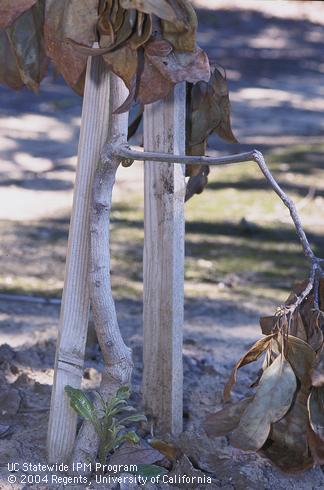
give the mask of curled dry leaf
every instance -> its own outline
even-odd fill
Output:
[[[225,405],[223,409],[215,413],[208,416],[204,422],[203,426],[208,436],[217,437],[224,436],[233,431],[239,425],[240,419],[245,410],[252,401],[254,397],[250,397]]]
[[[308,399],[308,405],[309,419],[310,425],[315,434],[324,442],[324,386],[320,387],[312,387],[311,392]]]
[[[212,132],[216,132],[221,138],[231,143],[236,143],[237,141],[231,129],[230,114],[230,104],[226,79],[217,68],[215,68],[208,83],[204,82],[200,82],[192,87],[191,101],[191,130],[189,136],[190,145],[194,146],[203,142]]]
[[[322,345],[322,347],[316,354],[315,362],[313,368],[311,372],[311,377],[312,385],[317,387],[322,386],[324,385],[324,345]]]
[[[160,453],[161,453],[171,462],[179,460],[183,454],[180,448],[173,444],[159,439],[153,439],[149,441],[151,446]]]
[[[11,88],[15,90],[19,90],[24,86],[16,61],[14,54],[13,49],[9,41],[7,33],[5,30],[1,29],[0,32],[0,83],[6,85]]]
[[[39,0],[33,7],[18,17],[16,21],[9,27],[5,29],[10,43],[21,79],[26,86],[36,92],[38,91],[39,85],[47,70],[47,58],[45,54],[44,48],[42,27],[44,20],[45,4],[44,0]]]
[[[292,403],[297,386],[296,377],[289,363],[281,353],[275,360],[264,372],[261,378],[253,400],[247,407],[242,415],[238,426],[234,431],[231,438],[231,444],[241,449],[256,451],[260,449],[265,443],[268,437],[270,431],[271,425],[282,418],[288,411]]]
[[[177,51],[195,51],[196,45],[196,33],[198,21],[195,11],[191,4],[188,0],[173,0],[172,7],[175,11],[177,16],[178,22],[165,20],[161,22],[162,26],[163,38],[170,42]]]
[[[79,83],[84,74],[87,58],[84,54],[79,53],[72,44],[68,42],[68,39],[86,46],[92,46],[96,39],[95,27],[98,19],[98,0],[89,0],[82,2],[78,0],[46,0],[46,6],[44,32],[45,38],[45,45],[47,54],[53,61],[55,65],[69,85],[74,87]]]
[[[324,465],[324,441],[317,435],[313,431],[310,426],[308,427],[307,438],[309,447],[313,458],[315,463],[320,465]]]
[[[310,453],[308,442],[308,413],[306,405],[307,397],[303,391],[299,391],[295,400],[289,412],[280,420],[272,425],[268,440],[265,446],[260,453],[269,459],[284,472],[297,472],[313,467],[314,461]]]
[[[300,339],[290,335],[287,336],[287,346],[286,355],[297,377],[305,389],[309,389],[311,385],[311,372],[315,364],[316,358],[316,354],[309,344]],[[280,333],[276,339],[275,337],[271,343],[271,348],[276,355],[279,355],[281,351],[282,339]]]
[[[194,175],[191,175],[187,183],[186,187],[185,202],[186,202],[195,194],[201,194],[205,188],[208,182],[208,177],[210,170],[209,165],[203,165],[199,167],[198,173],[195,172]],[[189,171],[190,173],[190,168]]]
[[[172,51],[166,56],[154,55],[150,54],[151,50],[145,50],[145,54],[148,59],[158,70],[164,78],[174,84],[184,81],[195,83],[201,80],[208,81],[210,77],[210,69],[208,57],[202,49],[196,47],[196,50],[192,53]]]
[[[183,27],[183,20],[178,18],[176,12],[170,3],[166,0],[120,0],[120,5],[125,9],[136,9],[141,12],[149,14],[153,14],[160,18],[179,25],[179,27]]]
[[[0,0],[0,30],[9,26],[22,14],[26,11],[30,9],[38,0]]]
[[[225,402],[229,400],[231,396],[231,391],[233,386],[236,382],[237,374],[238,369],[248,364],[257,360],[268,347],[271,341],[275,334],[271,334],[257,341],[238,362],[233,369],[229,379],[226,384],[224,388],[224,400]]]

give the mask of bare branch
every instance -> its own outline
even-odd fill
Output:
[[[252,161],[256,163],[273,190],[279,197],[285,205],[288,208],[305,255],[311,261],[311,269],[309,282],[305,290],[301,293],[292,307],[297,308],[314,287],[314,300],[315,308],[319,310],[318,297],[318,288],[319,278],[324,276],[324,271],[321,265],[324,260],[315,256],[303,228],[296,206],[292,200],[282,189],[272,174],[266,163],[263,155],[260,151],[256,150],[239,154],[220,157],[196,156],[177,155],[161,153],[136,151],[125,145],[114,147],[113,154],[122,160],[127,161],[140,160],[152,162],[159,162],[174,163],[196,165],[223,165],[241,163]]]

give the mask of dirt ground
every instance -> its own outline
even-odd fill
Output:
[[[205,488],[246,489],[324,489],[324,475],[320,467],[296,475],[285,475],[259,456],[230,448],[227,438],[208,439],[201,426],[204,417],[222,407],[222,389],[234,363],[259,335],[258,317],[272,312],[288,294],[290,283],[305,276],[307,268],[287,214],[251,164],[235,169],[217,169],[212,174],[208,188],[202,196],[196,197],[187,205],[186,280],[184,347],[184,409],[185,431],[177,442],[192,463],[191,472],[200,471],[212,476],[214,482]],[[0,88],[0,233],[0,384],[1,402],[0,425],[0,488],[26,488],[26,483],[8,484],[8,463],[46,462],[45,445],[59,312],[59,302],[64,276],[64,266],[82,101],[62,83],[48,76],[38,97],[28,92],[13,93]],[[209,154],[232,153],[257,147],[263,151],[280,182],[297,203],[306,230],[317,253],[324,257],[324,161],[324,10],[322,2],[201,1],[199,5],[199,42],[213,60],[226,68],[230,88],[234,131],[241,143],[236,146],[224,144],[216,137],[211,137]],[[119,319],[124,338],[133,349],[135,365],[132,400],[140,405],[142,341],[141,269],[143,228],[142,165],[136,162],[130,169],[121,169],[116,188],[112,221],[112,275]],[[84,389],[97,387],[102,363],[100,351],[88,347],[85,365]],[[234,399],[248,393],[256,368],[247,366],[242,372],[234,392]],[[41,298],[34,302],[17,300],[17,294]],[[33,488],[60,488],[64,486],[42,484]]]

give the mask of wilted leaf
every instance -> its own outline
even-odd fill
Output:
[[[317,435],[314,432],[310,427],[308,427],[307,438],[308,444],[313,458],[315,463],[319,465],[320,465],[324,464],[324,441]]]
[[[254,398],[243,413],[238,426],[234,431],[231,438],[231,444],[241,449],[257,451],[263,446],[267,439],[270,431],[271,424],[281,419],[288,411],[292,403],[297,386],[295,375],[288,361],[281,354],[275,360],[264,372],[261,378]]]
[[[126,442],[117,449],[111,456],[109,460],[109,464],[114,465],[125,464],[127,461],[127,465],[134,464],[142,464],[140,463],[152,464],[163,459],[163,455],[158,450],[154,449],[148,444],[144,441],[141,440],[139,444],[135,445],[129,442]]]
[[[308,408],[310,425],[312,429],[317,436],[324,441],[324,386],[319,387],[312,387],[311,392],[308,399]]]
[[[305,388],[306,389],[310,387],[311,383],[311,371],[315,363],[316,354],[309,344],[300,339],[290,335],[289,334],[288,339],[287,358],[291,365],[297,377]],[[277,343],[277,355],[281,350],[281,336],[278,336],[278,341],[274,340],[273,344]]]
[[[313,368],[311,372],[311,379],[312,385],[318,387],[324,385],[324,346],[322,346],[322,348],[317,352]]]
[[[12,24],[20,15],[31,8],[38,0],[0,0],[0,29],[5,28]]]
[[[88,46],[92,46],[96,39],[95,27],[98,19],[98,0],[89,0],[82,2],[78,0],[47,0],[46,5],[44,35],[45,33],[45,43],[47,55],[52,59],[55,65],[67,82],[73,88],[77,85],[85,70],[87,59],[85,55],[79,53],[68,41],[68,38],[79,44]]]
[[[288,413],[280,420],[272,425],[268,440],[264,448],[262,448],[261,455],[265,456],[269,459],[284,472],[298,472],[312,467],[314,463],[312,456],[310,455],[307,437],[308,417],[308,413],[306,405],[307,396],[303,390],[299,390],[296,399]]]
[[[158,439],[154,439],[150,441],[149,441],[151,446],[162,454],[170,461],[174,461],[178,460],[181,456],[182,452],[178,447],[171,443],[166,442]]]
[[[273,338],[275,334],[271,334],[257,341],[244,355],[238,362],[233,369],[229,379],[224,388],[224,400],[225,402],[229,400],[231,395],[231,390],[233,386],[236,382],[237,372],[239,368],[257,360],[268,347],[272,338]]]
[[[9,27],[6,30],[21,78],[25,85],[36,92],[38,91],[39,85],[47,70],[47,60],[44,49],[43,28],[45,4],[43,0],[39,0],[31,9],[24,13]]]
[[[208,165],[195,166],[198,167],[198,173],[196,173],[196,168],[194,174],[195,175],[191,175],[187,183],[186,187],[185,202],[186,202],[195,194],[201,194],[205,188],[208,182],[208,177],[210,170]]]
[[[180,22],[162,20],[162,26],[163,38],[171,43],[176,51],[195,51],[196,44],[197,17],[194,9],[189,1],[185,0],[173,0],[172,6],[175,11]]]
[[[276,317],[274,316],[268,316],[266,317],[261,317],[259,321],[260,322],[261,330],[263,335],[270,335],[275,327],[276,323]]]
[[[195,145],[205,141],[208,136],[214,131],[222,138],[231,143],[236,143],[237,141],[231,129],[230,114],[230,104],[226,79],[216,67],[208,83],[200,82],[193,86],[191,98],[192,102],[191,107],[191,130],[189,137],[191,145]]]
[[[9,41],[8,36],[5,30],[0,30],[0,84],[4,84],[11,88],[15,90],[19,90],[24,86],[16,61],[12,47]]]
[[[168,80],[164,78],[156,67],[145,56],[144,61],[144,67],[140,77],[136,101],[144,105],[163,99],[169,95],[175,84]],[[154,90],[151,88],[154,87]]]
[[[202,80],[208,82],[210,75],[210,69],[208,57],[202,49],[196,48],[195,52],[180,52],[174,51],[166,56],[154,55],[150,55],[151,49],[145,49],[145,55],[149,60],[158,70],[165,79],[175,84],[184,81],[195,83]]]
[[[139,11],[149,14],[153,14],[157,16],[162,19],[168,20],[173,23],[179,23],[180,21],[180,26],[183,26],[183,21],[177,18],[176,13],[171,4],[166,0],[120,0],[120,5],[125,9],[136,9]]]
[[[130,92],[132,91],[132,87],[136,80],[136,76],[138,65],[138,54],[136,50],[131,49],[131,48],[128,44],[115,51],[104,54],[103,58],[105,62],[110,69],[112,71],[123,80]]]
[[[247,407],[253,399],[253,397],[249,397],[230,404],[226,404],[223,409],[215,413],[208,416],[204,422],[203,426],[208,436],[217,437],[224,436],[236,429],[239,424],[242,415]]]

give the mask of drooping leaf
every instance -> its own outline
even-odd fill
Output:
[[[307,437],[308,445],[315,463],[319,465],[323,465],[324,463],[324,441],[316,434],[314,432],[311,428],[312,427],[308,427]]]
[[[39,0],[32,8],[24,13],[9,27],[6,30],[21,78],[25,85],[36,92],[38,91],[39,85],[47,70],[47,58],[44,49],[43,28],[45,5],[44,0]]]
[[[151,63],[149,59],[145,55],[144,60],[144,65],[142,73],[140,78],[138,82],[139,84],[138,86],[136,99],[139,103],[144,105],[152,103],[158,100],[166,98],[174,87],[174,83],[169,80],[165,79],[161,74],[159,70]],[[154,90],[151,89],[154,87]]]
[[[136,446],[132,443],[126,442],[119,447],[112,455],[109,460],[109,464],[113,465],[124,464],[127,462],[127,465],[134,464],[152,464],[163,459],[164,456],[159,451],[154,449],[147,443],[143,439]]]
[[[181,457],[182,453],[181,449],[180,449],[175,445],[169,442],[164,441],[160,439],[153,439],[149,441],[151,446],[155,449],[161,453],[171,462],[176,461]]]
[[[85,55],[79,53],[67,40],[70,39],[77,43],[91,47],[96,39],[96,32],[95,28],[98,17],[98,0],[89,0],[82,2],[78,0],[47,0],[46,5],[44,34],[45,36],[45,45],[47,54],[53,61],[58,70],[63,76],[67,83],[73,88],[80,82],[80,78],[83,76],[87,59]]]
[[[186,202],[195,194],[201,194],[205,188],[208,182],[208,177],[210,170],[209,165],[202,165],[198,167],[198,173],[195,171],[193,175],[191,175],[187,183],[186,187],[185,202]]]
[[[24,85],[17,65],[15,56],[6,31],[2,29],[0,31],[0,84],[3,84],[15,90],[21,89]]]
[[[308,399],[308,408],[310,425],[315,434],[324,442],[324,385],[319,387],[312,387],[311,392]]]
[[[286,355],[297,377],[305,388],[308,389],[311,384],[311,372],[315,363],[316,354],[309,344],[298,338],[290,335],[287,336],[287,350]],[[280,335],[272,342],[272,346],[275,353],[279,355],[281,351],[282,338]]]
[[[30,9],[38,0],[0,0],[0,30],[9,26],[22,14],[26,11]]]
[[[193,52],[196,48],[196,33],[198,21],[195,11],[190,2],[186,0],[173,0],[172,5],[176,13],[177,17],[181,22],[178,22],[166,20],[161,21],[162,26],[163,38],[171,43],[176,51],[186,51]]]
[[[275,360],[264,372],[261,378],[254,398],[243,413],[238,426],[234,431],[230,440],[232,445],[241,449],[257,451],[263,446],[267,439],[269,434],[271,425],[281,419],[287,412],[291,406],[297,386],[296,378],[293,369],[283,355],[279,355]]]
[[[208,57],[204,51],[197,47],[195,51],[191,52],[183,52],[173,51],[166,56],[154,55],[150,54],[150,48],[145,50],[145,54],[149,60],[158,70],[164,78],[174,84],[184,81],[195,83],[203,80],[208,82],[210,77],[210,69]]]
[[[247,407],[252,401],[254,397],[250,397],[225,405],[223,409],[215,413],[208,416],[204,422],[203,426],[208,436],[217,437],[224,436],[236,429],[239,424],[242,415]]]
[[[314,365],[311,372],[311,381],[313,386],[320,386],[324,385],[324,344],[322,347],[316,354]]]
[[[208,83],[201,81],[192,87],[191,130],[189,137],[191,145],[196,145],[205,141],[208,136],[214,131],[223,139],[231,143],[236,143],[237,141],[231,129],[230,112],[230,104],[226,79],[219,70],[215,68]]]
[[[268,347],[272,338],[273,338],[275,334],[271,334],[257,341],[246,353],[238,362],[233,369],[229,379],[226,384],[224,388],[224,400],[225,402],[229,400],[231,395],[231,391],[233,386],[236,382],[237,374],[238,369],[248,364],[257,360]]]
[[[178,19],[175,11],[170,3],[166,0],[120,0],[120,5],[125,9],[136,9],[141,12],[149,14],[153,14],[162,19],[167,20],[174,24],[179,24],[180,27],[184,25],[182,19]]]
[[[308,413],[306,404],[307,396],[303,390],[299,390],[296,398],[290,410],[283,418],[272,425],[267,443],[260,453],[269,459],[284,472],[298,472],[309,468],[313,466],[314,462],[313,458],[310,453],[308,442]]]

